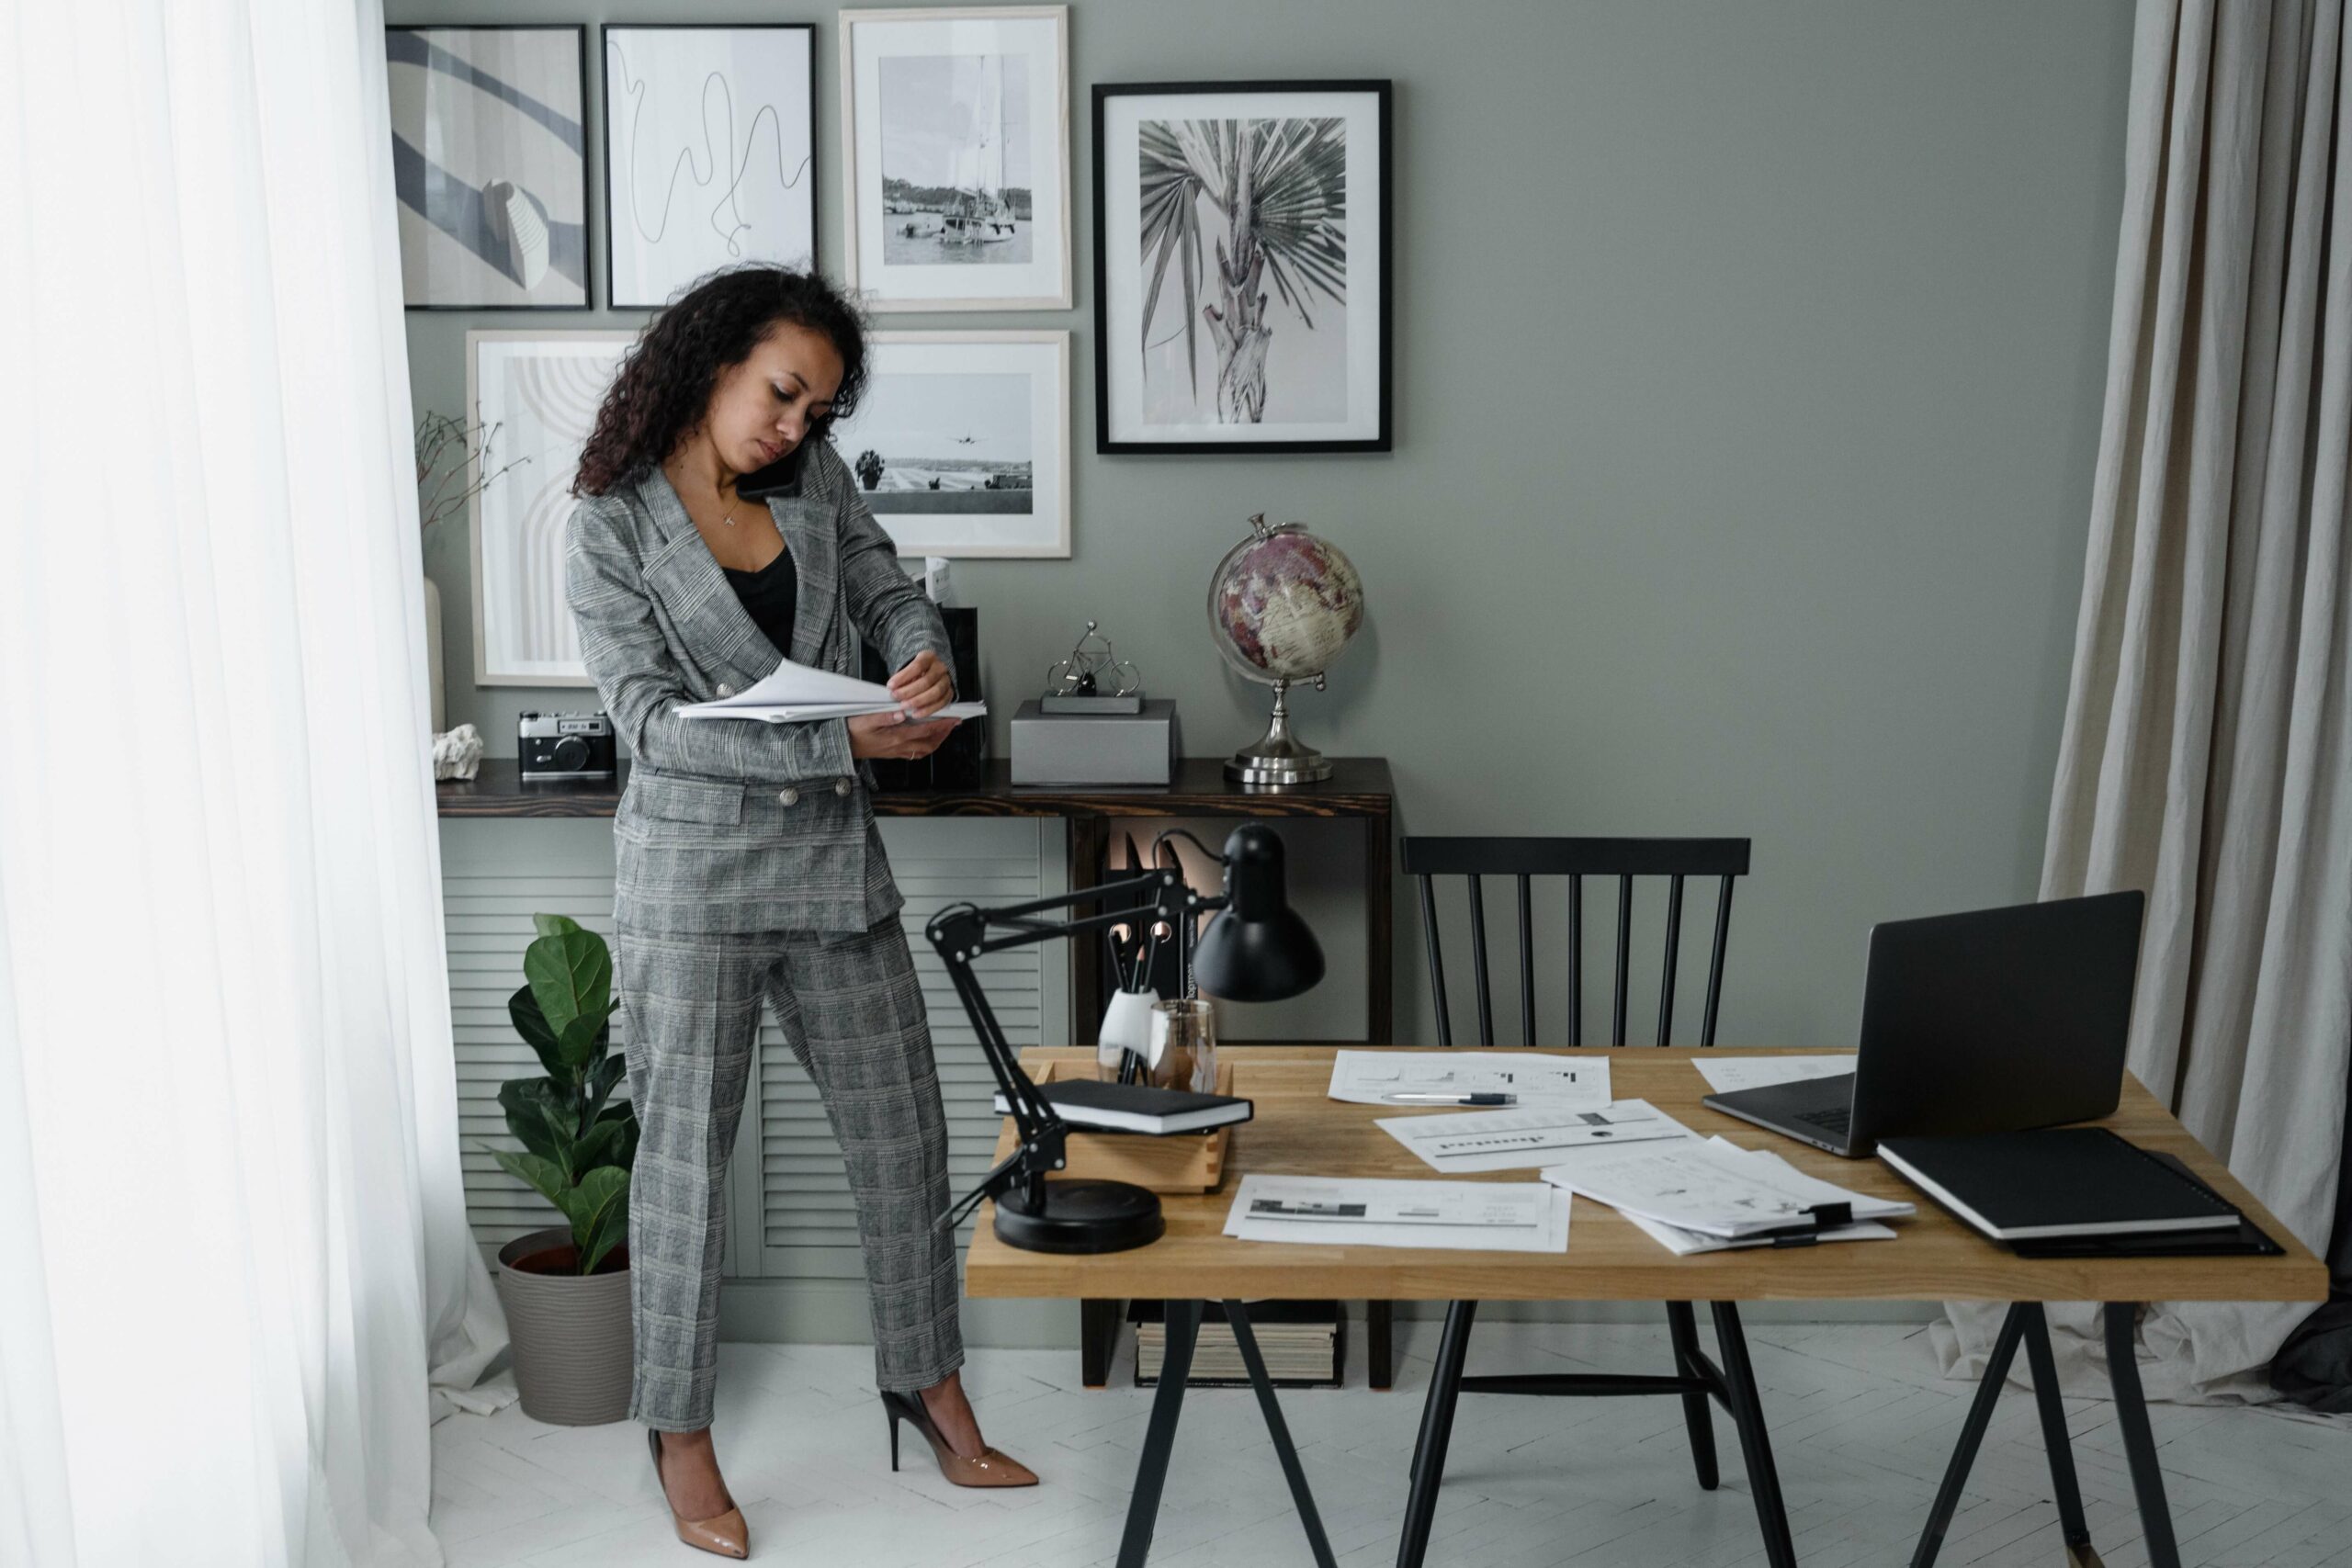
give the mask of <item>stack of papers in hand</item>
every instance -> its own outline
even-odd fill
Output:
[[[1418,1052],[1384,1048],[1336,1051],[1328,1098],[1335,1100],[1373,1104],[1442,1103],[1445,1098],[1507,1093],[1517,1107],[1601,1109],[1610,1103],[1609,1064],[1605,1058],[1578,1058],[1485,1048]]]
[[[1250,1174],[1243,1176],[1223,1233],[1238,1239],[1329,1246],[1370,1246],[1557,1253],[1566,1250],[1569,1205],[1567,1190],[1543,1183],[1452,1182],[1321,1178]]]
[[[680,705],[676,711],[681,717],[760,719],[771,722],[795,722],[896,711],[903,707],[884,684],[799,664],[786,659],[774,672],[742,693],[711,702]],[[930,719],[979,717],[987,712],[983,702],[953,703],[926,716]]]
[[[1375,1123],[1437,1172],[1450,1174],[1542,1167],[1571,1150],[1603,1149],[1623,1145],[1696,1137],[1690,1130],[1640,1099],[1615,1101],[1597,1110],[1535,1108],[1415,1114],[1379,1119]]]
[[[1852,1222],[1912,1214],[1916,1207],[1907,1201],[1875,1198],[1819,1180],[1772,1156],[1758,1157],[1723,1140],[1692,1140],[1652,1144],[1604,1154],[1596,1152],[1543,1169],[1544,1180],[1615,1208],[1637,1223],[1645,1220],[1726,1241],[1788,1234],[1814,1225],[1815,1206],[1846,1203]]]

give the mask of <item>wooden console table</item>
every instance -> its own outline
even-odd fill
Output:
[[[1109,823],[1117,818],[1166,818],[1356,819],[1363,824],[1367,1043],[1385,1043],[1394,1036],[1392,963],[1392,879],[1393,784],[1385,758],[1334,758],[1334,777],[1317,784],[1282,789],[1254,788],[1226,781],[1220,758],[1183,758],[1170,786],[1014,786],[1007,760],[989,760],[984,783],[972,789],[876,793],[873,807],[879,816],[1057,817],[1068,821],[1068,885],[1074,890],[1098,883]],[[631,764],[623,761],[617,780],[521,782],[514,759],[484,759],[472,781],[445,781],[437,786],[441,817],[556,818],[610,817],[616,812]],[[1070,965],[1072,1045],[1092,1045],[1107,1001],[1101,964],[1074,958]]]

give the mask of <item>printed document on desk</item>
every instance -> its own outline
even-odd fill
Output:
[[[1678,1256],[1774,1245],[1774,1238],[1759,1237],[1731,1239],[1680,1228],[1636,1214],[1625,1213],[1626,1220]],[[1873,1239],[1892,1239],[1897,1234],[1888,1225],[1873,1222],[1860,1222],[1853,1224],[1824,1230],[1815,1239],[1821,1243]],[[1780,1156],[1767,1151],[1746,1151],[1719,1136],[1709,1141],[1711,1145],[1742,1160],[1769,1162],[1783,1170],[1791,1169]]]
[[[1806,1224],[1815,1205],[1847,1203],[1855,1221],[1911,1214],[1916,1208],[1908,1202],[1871,1197],[1811,1178],[1782,1162],[1763,1163],[1746,1160],[1744,1149],[1726,1153],[1713,1144],[1692,1140],[1645,1145],[1604,1155],[1594,1153],[1544,1168],[1544,1179],[1624,1213],[1714,1236],[1731,1238]]]
[[[747,690],[712,702],[679,705],[678,716],[692,718],[753,718],[775,722],[801,721],[899,710],[902,705],[885,684],[803,665],[786,659],[770,674]],[[983,702],[951,703],[928,718],[971,718],[986,714]]]
[[[1328,1098],[1347,1102],[1385,1105],[1399,1104],[1396,1095],[1511,1094],[1518,1108],[1603,1110],[1611,1103],[1609,1065],[1605,1058],[1572,1058],[1490,1048],[1419,1052],[1392,1049],[1336,1051]]]
[[[1237,1239],[1326,1246],[1373,1246],[1462,1249],[1558,1252],[1566,1248],[1570,1195],[1546,1183],[1463,1183],[1248,1174],[1243,1177],[1223,1231]]]
[[[1442,1175],[1541,1167],[1572,1149],[1605,1148],[1636,1143],[1695,1137],[1690,1131],[1642,1100],[1626,1100],[1592,1111],[1545,1108],[1420,1114],[1379,1119],[1376,1124]]]
[[[1855,1070],[1856,1054],[1738,1057],[1699,1057],[1691,1063],[1715,1094],[1848,1074]]]

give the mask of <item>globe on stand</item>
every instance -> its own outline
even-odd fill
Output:
[[[1343,552],[1294,523],[1269,528],[1262,513],[1250,517],[1251,536],[1226,554],[1213,572],[1206,605],[1211,630],[1219,652],[1240,675],[1274,688],[1270,728],[1259,741],[1237,753],[1224,764],[1225,777],[1248,784],[1285,785],[1329,779],[1332,765],[1320,752],[1298,741],[1291,732],[1285,695],[1293,682],[1311,681],[1318,691],[1325,688],[1325,671],[1363,624],[1363,599],[1360,575]]]

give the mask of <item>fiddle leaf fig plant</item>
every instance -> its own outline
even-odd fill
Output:
[[[579,1274],[589,1274],[627,1235],[628,1185],[639,1132],[628,1100],[611,1097],[627,1066],[623,1056],[609,1053],[609,1018],[620,1004],[612,994],[613,965],[605,939],[564,916],[535,914],[536,937],[524,956],[525,984],[509,998],[509,1013],[516,1030],[548,1070],[541,1077],[506,1080],[498,1094],[509,1128],[523,1150],[489,1149],[503,1168],[544,1195],[571,1223]]]

